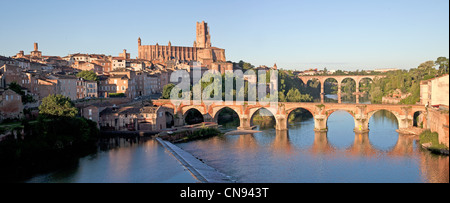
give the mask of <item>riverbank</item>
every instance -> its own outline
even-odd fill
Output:
[[[438,135],[436,132],[432,132],[429,130],[424,130],[419,136],[419,142],[422,148],[426,149],[432,152],[433,153],[443,155],[449,155],[449,148],[443,144],[442,145],[439,141]]]
[[[44,173],[66,166],[73,165],[81,157],[94,152],[97,148],[97,142],[100,135],[95,122],[84,118],[74,117],[52,117],[48,118],[40,117],[35,121],[29,122],[25,120],[21,122],[20,127],[15,127],[8,136],[4,136],[0,142],[0,163],[3,167],[0,167],[0,180],[3,182],[14,182],[22,180],[40,173]]]
[[[449,149],[440,149],[432,147],[432,143],[425,143],[420,145],[424,149],[428,150],[433,153],[436,154],[449,156]]]
[[[200,182],[205,183],[236,183],[232,180],[229,177],[213,168],[209,166],[192,155],[171,143],[167,141],[165,141],[160,138],[154,138],[166,149],[186,168],[191,172],[193,176],[197,178]]]

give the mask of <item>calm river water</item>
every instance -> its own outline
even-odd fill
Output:
[[[314,133],[314,123],[313,119],[290,123],[288,132],[277,132],[273,128],[259,129],[263,132],[251,135],[229,136],[222,136],[177,145],[200,158],[211,166],[232,177],[239,182],[254,183],[264,182],[275,183],[298,183],[363,182],[374,183],[381,182],[394,183],[449,182],[449,157],[435,155],[419,147],[414,136],[406,135],[400,135],[395,131],[398,127],[394,116],[387,111],[380,111],[373,115],[370,121],[370,132],[366,134],[357,134],[353,133],[354,123],[352,116],[344,111],[337,111],[331,115],[328,121],[328,133]]]
[[[395,131],[398,127],[395,117],[387,111],[379,111],[370,118],[370,132],[366,134],[357,134],[353,133],[354,123],[352,116],[344,111],[336,111],[328,118],[328,133],[314,133],[314,121],[310,119],[290,123],[288,131],[280,132],[275,131],[273,127],[257,128],[263,132],[250,135],[240,135],[220,136],[177,145],[202,160],[209,165],[230,176],[238,182],[253,183],[298,183],[363,182],[374,183],[379,182],[396,183],[449,182],[449,157],[435,155],[419,147],[415,136],[401,135]],[[117,182],[184,183],[197,182],[197,180],[154,140],[120,140],[109,140],[110,149],[98,153],[81,159],[77,166],[49,174],[34,177],[27,182]]]
[[[80,159],[78,165],[51,173],[43,175],[39,175],[26,182],[39,183],[194,183],[198,182],[180,163],[155,140],[151,139],[137,139],[111,139],[106,141],[101,148],[104,148],[97,153]]]

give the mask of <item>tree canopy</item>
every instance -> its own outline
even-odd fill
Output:
[[[86,80],[93,81],[97,81],[99,80],[98,77],[95,72],[91,71],[83,71],[79,72],[76,76],[82,78]]]
[[[166,85],[163,88],[162,99],[170,99],[170,95],[172,90],[175,86],[175,85],[171,83]]]
[[[77,115],[78,111],[71,100],[71,99],[62,95],[49,95],[42,100],[42,104],[39,107],[39,113],[43,115],[55,117],[74,117]]]
[[[427,61],[422,63],[416,68],[408,70],[402,70],[392,71],[387,73],[385,78],[381,78],[374,80],[370,90],[371,100],[372,103],[381,103],[382,97],[388,95],[398,88],[403,93],[411,93],[411,95],[400,102],[400,104],[415,104],[420,101],[420,81],[425,80],[431,79],[441,75],[448,74],[448,59],[444,57],[440,57],[435,61]],[[436,69],[437,66],[440,69]]]

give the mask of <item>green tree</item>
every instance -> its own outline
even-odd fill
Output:
[[[237,64],[238,66],[242,68],[244,72],[250,69],[254,69],[255,67],[250,63],[245,62],[242,60],[240,60]]]
[[[445,57],[440,57],[435,61],[435,65],[439,66],[439,71],[438,69],[439,75],[445,74],[448,74],[449,72],[449,59]]]
[[[371,103],[381,103],[383,96],[387,96],[393,92],[398,89],[403,93],[411,93],[411,95],[400,102],[402,104],[415,104],[420,101],[420,81],[425,80],[431,79],[445,72],[445,57],[441,57],[436,61],[427,61],[421,64],[416,68],[408,70],[403,70],[391,71],[387,73],[385,78],[379,78],[373,81],[373,83],[370,87]],[[439,64],[442,64],[441,73],[434,67]]]
[[[74,117],[77,115],[78,111],[71,100],[71,99],[62,95],[49,95],[42,100],[42,104],[39,107],[39,113],[43,115],[54,117]]]
[[[301,100],[301,94],[299,90],[297,89],[290,89],[287,94],[286,96],[286,100],[289,102],[300,102]]]
[[[163,89],[162,98],[163,99],[170,99],[171,92],[172,90],[175,86],[175,85],[171,83],[166,85],[165,85]]]
[[[91,71],[83,71],[79,72],[76,76],[82,78],[86,80],[93,81],[99,81],[98,77],[95,72]]]

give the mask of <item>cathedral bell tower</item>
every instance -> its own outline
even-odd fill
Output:
[[[203,20],[201,23],[197,22],[196,46],[194,47],[203,48],[210,48],[211,46],[211,42],[209,30],[207,23],[206,24]]]

